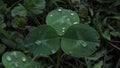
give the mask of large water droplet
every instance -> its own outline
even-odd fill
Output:
[[[9,61],[11,61],[12,60],[10,56],[8,56],[5,58]]]
[[[58,11],[62,11],[61,7],[59,10],[58,8]]]
[[[78,22],[74,22],[73,24],[78,24]]]
[[[14,63],[15,67],[19,67],[18,63]]]
[[[26,60],[26,58],[24,57],[22,57],[22,61],[25,62]]]
[[[74,15],[74,13],[71,13],[71,15]]]
[[[35,43],[35,44],[40,45],[41,43],[40,39],[39,41],[38,39]]]

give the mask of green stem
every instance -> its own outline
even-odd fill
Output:
[[[59,68],[60,64],[60,59],[61,49],[58,51],[57,60],[56,68]]]
[[[85,63],[86,61],[87,68],[91,68],[91,65],[89,59],[88,61],[86,57],[85,59]]]

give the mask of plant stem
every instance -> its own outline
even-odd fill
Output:
[[[60,59],[61,49],[59,49],[57,57],[57,61],[56,68],[59,68],[60,64]]]
[[[85,63],[86,61],[87,68],[91,68],[90,60],[89,62],[86,57],[85,59]]]

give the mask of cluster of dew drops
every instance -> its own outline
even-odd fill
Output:
[[[64,33],[66,28],[64,26],[62,29],[63,34]],[[70,15],[73,16],[76,14],[72,12]],[[60,8],[57,10],[60,12],[63,10]],[[78,24],[78,22],[74,22],[73,24]],[[70,19],[68,18],[65,20],[70,21]],[[54,15],[51,14],[50,16],[52,17]]]
[[[12,61],[12,56],[11,58],[8,54],[8,56],[6,56],[6,60],[10,62]],[[15,57],[17,60],[18,57],[16,52],[12,52],[11,55]],[[22,57],[21,60],[22,62],[26,62],[26,58],[24,57]],[[16,68],[19,67],[18,63],[15,62],[14,65]]]

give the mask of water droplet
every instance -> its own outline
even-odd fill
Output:
[[[35,68],[38,68],[36,65]]]
[[[38,39],[35,43],[35,44],[40,45],[41,43],[40,39],[39,41]]]
[[[72,51],[69,51],[69,54],[72,54]]]
[[[74,15],[74,13],[71,13],[71,15]]]
[[[49,15],[52,16],[54,15]]]
[[[19,67],[20,66],[16,63],[14,63],[15,67]]]
[[[9,61],[11,61],[12,60],[10,56],[8,56],[5,58]]]
[[[17,57],[17,53],[16,52],[12,52],[11,55],[13,55],[16,59]]]
[[[54,50],[50,51],[54,54],[56,51]]]
[[[22,61],[25,62],[26,60],[26,58],[24,57],[22,57]]]
[[[65,28],[66,27],[61,28],[64,30]]]
[[[70,21],[69,17],[68,19],[67,17],[67,21]]]
[[[65,30],[62,30],[62,32],[65,32]]]
[[[83,47],[86,47],[87,45],[87,43],[83,41],[80,42]]]
[[[62,9],[58,9],[58,11],[62,11]]]
[[[78,22],[74,22],[73,24],[78,24]]]

